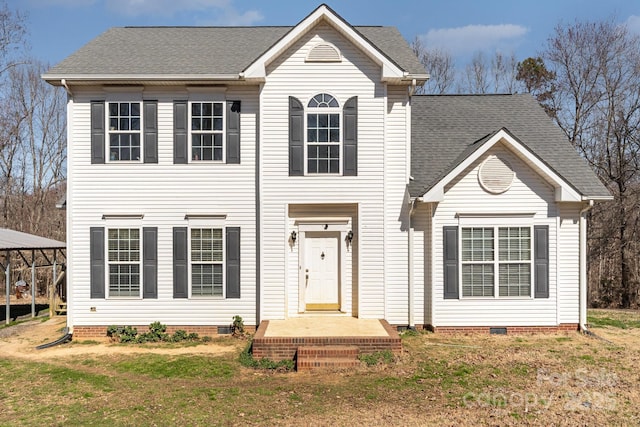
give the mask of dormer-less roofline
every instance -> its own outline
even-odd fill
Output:
[[[324,21],[328,23],[350,40],[378,64],[382,67],[382,81],[399,80],[411,81],[414,79],[425,80],[429,77],[425,75],[411,75],[400,67],[327,5],[322,4],[288,32],[265,52],[261,55],[240,74],[244,79],[264,79],[266,75],[266,66],[318,23]]]
[[[474,162],[476,161],[490,149],[499,143],[503,143],[519,157],[526,160],[531,164],[535,171],[554,187],[555,191],[555,200],[558,202],[580,202],[590,198],[581,194],[578,190],[555,171],[505,128],[503,128],[481,141],[477,142],[479,146],[476,150],[450,169],[446,175],[442,178],[423,195],[421,199],[426,202],[439,202],[444,200],[445,187]]]

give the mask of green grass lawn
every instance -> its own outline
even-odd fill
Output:
[[[380,356],[377,364],[363,362],[359,369],[341,372],[298,374],[246,368],[238,360],[244,344],[222,343],[235,349],[221,355],[199,354],[195,345],[193,354],[175,355],[157,354],[152,351],[163,346],[143,347],[142,353],[91,355],[75,354],[50,360],[0,358],[0,426],[106,425],[110,426],[239,425],[455,425],[636,425],[640,423],[639,397],[640,371],[637,364],[640,359],[640,315],[636,312],[591,311],[589,320],[603,340],[578,334],[501,336],[412,334],[403,338],[404,352],[392,361]],[[95,343],[71,344],[72,349],[91,348]],[[214,341],[205,345],[219,345]]]

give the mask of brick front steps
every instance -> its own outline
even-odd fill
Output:
[[[286,360],[295,360],[301,350],[304,355],[306,347],[327,348],[329,352],[339,353],[353,351],[352,348],[356,348],[358,352],[355,357],[359,354],[369,354],[387,350],[398,354],[402,349],[401,340],[396,330],[385,321],[379,320],[386,331],[386,335],[374,336],[298,336],[294,337],[264,336],[270,321],[263,321],[258,328],[254,337],[252,349],[253,356],[258,359],[267,358],[275,361]],[[310,350],[318,359],[324,357],[316,350]],[[350,349],[348,350],[337,350],[337,347]]]
[[[358,357],[359,351],[358,347],[352,346],[304,346],[297,349],[296,368],[298,372],[326,369],[343,369],[356,367],[360,364]]]

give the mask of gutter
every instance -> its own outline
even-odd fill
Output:
[[[414,271],[414,231],[411,222],[415,208],[416,202],[422,201],[419,197],[410,202],[408,233],[408,244],[409,248],[408,253],[408,307],[408,328],[415,331],[415,319],[414,288],[415,284]]]
[[[586,326],[587,318],[587,224],[586,215],[588,211],[592,209],[594,202],[590,199],[588,205],[580,211],[579,222],[579,306],[579,327],[582,332],[589,334],[590,332]]]

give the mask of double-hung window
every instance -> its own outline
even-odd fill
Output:
[[[110,161],[139,161],[141,157],[141,102],[108,102],[109,145],[108,152]]]
[[[531,227],[462,227],[461,232],[461,263],[462,297],[493,297],[497,293],[498,297],[525,296],[531,296],[532,278],[532,244]]]
[[[224,282],[224,234],[222,228],[191,228],[190,233],[190,245],[191,249],[190,253],[191,271],[191,296],[223,296]]]
[[[191,102],[191,161],[222,161],[224,158],[224,111],[225,107],[223,102]]]
[[[308,104],[306,114],[307,150],[307,173],[312,174],[340,174],[341,125],[341,114],[338,101],[332,96],[323,92],[313,97]]]
[[[107,246],[108,256],[108,288],[110,297],[136,297],[140,296],[141,271],[140,240],[140,230],[136,228],[110,228],[108,231]]]

